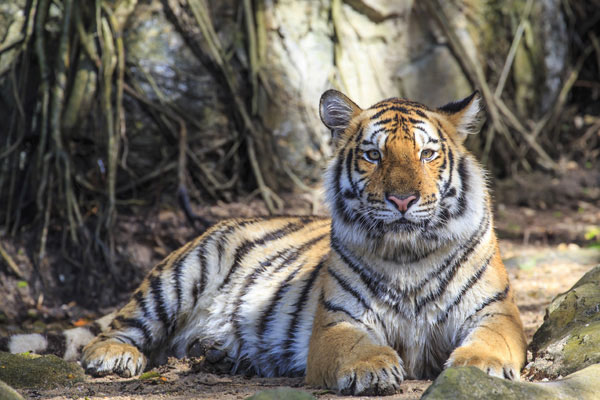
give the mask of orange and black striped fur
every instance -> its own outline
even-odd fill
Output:
[[[93,375],[116,373],[127,376],[142,373],[149,359],[160,359],[165,354],[185,357],[200,343],[231,362],[231,372],[246,370],[265,376],[306,375],[307,384],[329,387],[345,394],[388,394],[394,392],[405,378],[432,378],[447,366],[474,365],[495,376],[517,379],[525,358],[525,342],[521,321],[498,249],[484,171],[462,144],[466,136],[479,130],[481,121],[480,98],[477,93],[438,109],[400,99],[387,99],[364,111],[341,93],[330,90],[321,97],[320,117],[333,134],[335,153],[324,178],[332,219],[312,217],[280,217],[230,220],[218,224],[201,236],[170,255],[152,271],[125,306],[113,316],[106,316],[97,327],[103,331],[83,348],[81,363]],[[72,356],[85,340],[71,331],[71,339],[59,345]],[[25,350],[26,334],[7,344],[14,351]],[[44,337],[37,337],[37,350],[43,350]]]

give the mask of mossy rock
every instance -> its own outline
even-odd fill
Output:
[[[569,291],[556,297],[548,308],[544,322],[535,334],[529,347],[533,354],[534,360],[528,367],[531,376],[554,378],[567,375],[590,365],[600,363],[600,265],[585,274]]]
[[[23,400],[23,397],[16,391],[11,387],[4,382],[0,380],[0,399],[5,400]]]
[[[450,399],[465,400],[472,399],[505,400],[537,399],[550,400],[587,400],[597,399],[597,394],[600,390],[600,365],[593,365],[555,382],[544,382],[540,383],[518,382],[492,377],[475,367],[447,368],[425,392],[421,398],[423,400],[443,400]]]
[[[0,379],[9,385],[16,388],[53,388],[63,386],[69,386],[77,382],[83,381],[85,377],[83,369],[77,364],[73,362],[67,362],[60,358],[53,355],[47,355],[41,356],[30,354],[12,354],[4,352],[0,352]]]
[[[277,388],[258,392],[251,396],[245,400],[317,400],[311,395],[303,391],[295,389],[287,388]]]

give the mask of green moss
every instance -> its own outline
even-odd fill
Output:
[[[26,353],[24,354],[13,354],[0,352],[0,379],[9,385],[18,388],[50,388],[70,385],[76,382],[83,381],[85,376],[83,369],[74,362],[67,362],[60,358],[53,355],[38,356]]]
[[[532,342],[530,348],[534,353],[563,338],[567,335],[572,335],[578,327],[584,327],[594,323],[600,320],[600,266],[597,266],[582,277],[569,291],[558,296],[554,299],[548,308],[547,314],[544,322],[535,334]]]
[[[593,364],[600,363],[600,321],[596,321],[572,332],[564,347],[564,358],[560,372],[561,375],[566,375]]]
[[[152,371],[148,371],[141,374],[138,379],[141,380],[148,380],[157,379],[161,377],[160,373],[156,372],[158,371],[150,370]]]

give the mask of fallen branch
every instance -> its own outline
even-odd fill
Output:
[[[0,243],[0,255],[4,260],[9,268],[12,270],[15,275],[21,279],[25,279],[23,272],[20,269],[9,254],[6,251],[2,245],[1,241]]]

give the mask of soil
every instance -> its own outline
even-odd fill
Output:
[[[546,307],[556,295],[567,290],[587,271],[600,262],[599,238],[592,235],[600,224],[600,202],[593,200],[597,194],[592,193],[591,198],[582,197],[575,203],[567,196],[559,197],[560,190],[553,190],[552,204],[537,204],[543,198],[536,194],[528,198],[523,196],[522,185],[496,186],[496,225],[502,254],[513,285],[528,341],[543,321]],[[304,386],[302,378],[266,378],[222,375],[205,366],[202,359],[169,359],[166,364],[155,368],[147,379],[114,377],[90,378],[71,387],[48,390],[19,390],[25,397],[45,399],[97,398],[132,399],[243,399],[259,391],[279,387],[291,387],[308,392],[320,399],[349,399],[326,390]],[[20,331],[40,331],[92,319],[112,310],[115,306],[96,309],[85,307],[74,301],[64,304],[60,294],[60,277],[46,275],[35,281],[32,276],[46,274],[44,270],[34,270],[28,257],[26,242],[0,238],[0,242],[21,269],[21,279],[0,261],[0,291],[6,294],[0,305],[0,336]],[[176,209],[161,209],[149,215],[122,217],[119,227],[123,237],[117,241],[127,248],[141,270],[132,272],[135,286],[151,266],[167,254],[197,234],[188,224],[182,212]],[[213,221],[232,216],[266,215],[264,205],[258,199],[243,199],[236,203],[207,206],[194,208],[197,213]],[[292,214],[326,213],[318,193],[284,196],[285,213]],[[431,383],[430,381],[405,381],[399,392],[389,399],[418,399]],[[121,305],[124,297],[118,299]],[[44,285],[34,283],[41,281]]]

